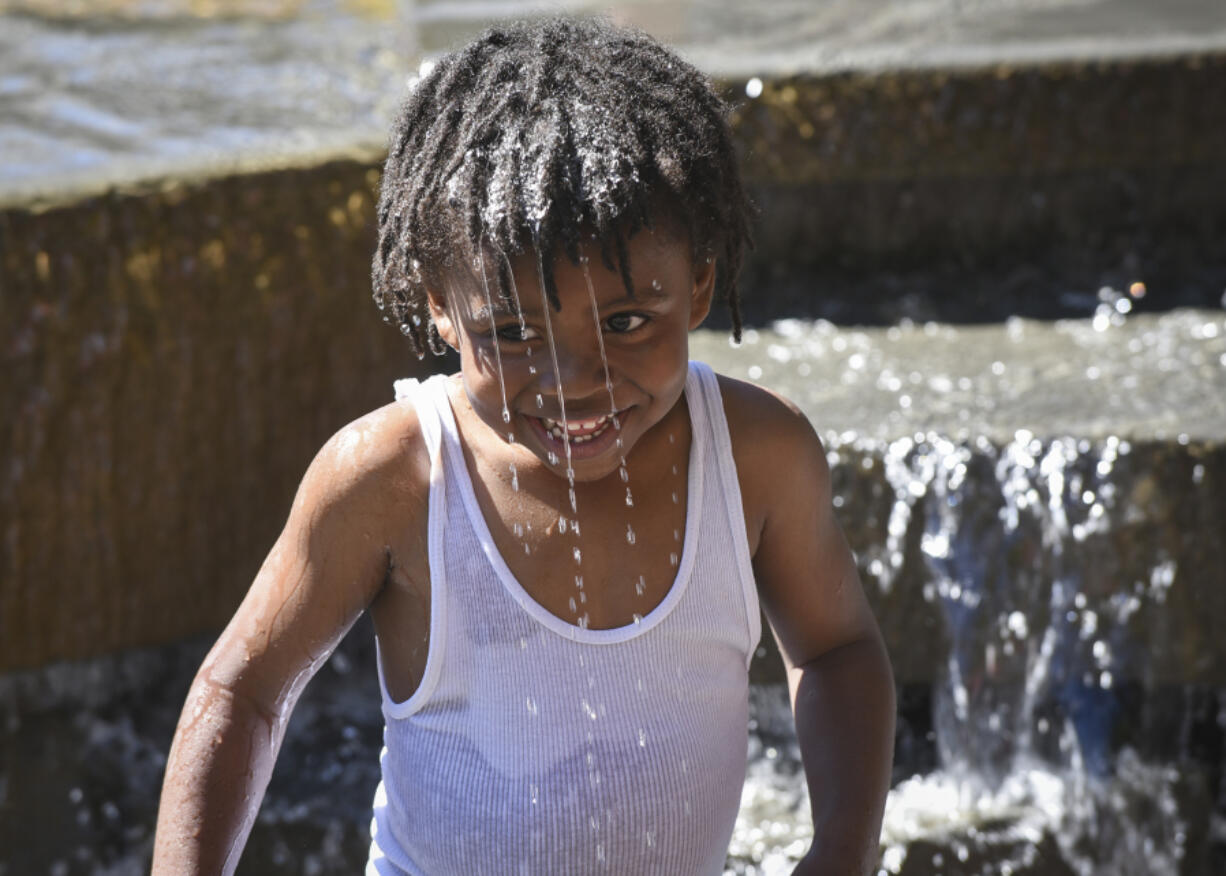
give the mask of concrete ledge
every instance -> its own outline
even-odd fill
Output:
[[[0,213],[0,273],[5,285],[0,340],[4,361],[0,400],[7,426],[0,433],[0,610],[6,632],[0,639],[0,671],[175,639],[217,627],[228,619],[281,526],[299,477],[323,440],[351,418],[391,400],[391,381],[421,368],[398,333],[381,324],[365,283],[373,244],[372,170],[362,162],[337,162],[312,169],[229,177],[137,195],[108,195],[45,211],[11,209]]]

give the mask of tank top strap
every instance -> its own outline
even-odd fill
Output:
[[[394,381],[395,397],[397,401],[407,401],[414,405],[429,455],[433,463],[440,459],[440,449],[447,424],[449,410],[440,410],[440,405],[448,405],[445,386],[445,378],[441,375],[435,375],[422,382],[413,377]]]
[[[710,492],[711,500],[723,502],[728,523],[733,530],[729,535],[749,626],[749,645],[746,663],[751,661],[761,635],[761,622],[756,586],[747,537],[742,497],[729,428],[716,373],[705,363],[691,359],[686,390],[699,402],[695,407],[695,416],[703,419],[708,428],[694,430],[696,435],[701,434],[706,445],[711,478],[715,481]]]

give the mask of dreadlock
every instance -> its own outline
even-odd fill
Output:
[[[398,325],[420,357],[443,349],[426,304],[426,285],[463,258],[471,260],[488,246],[497,254],[498,289],[508,297],[510,256],[533,249],[543,255],[545,293],[553,307],[560,307],[552,263],[554,254],[563,253],[577,265],[581,230],[593,230],[606,268],[619,271],[632,297],[626,240],[665,215],[688,233],[693,259],[717,259],[716,295],[729,304],[734,338],[740,339],[741,319],[736,280],[749,239],[750,206],[742,187],[723,104],[703,74],[643,33],[597,20],[554,19],[492,28],[464,49],[443,57],[413,85],[394,125],[378,206],[379,239],[372,266],[373,296],[386,321]]]

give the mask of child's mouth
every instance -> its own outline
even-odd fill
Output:
[[[596,418],[577,420],[560,421],[545,417],[538,418],[543,425],[546,432],[557,441],[564,442],[568,436],[572,444],[581,444],[591,441],[603,434],[611,426],[615,424],[615,414],[607,414]]]
[[[548,458],[551,465],[557,465],[564,458],[576,463],[603,457],[621,444],[621,430],[628,411],[622,410],[599,416],[558,420],[546,417],[529,416],[525,418],[531,430],[538,438],[543,458]]]

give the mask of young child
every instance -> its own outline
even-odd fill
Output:
[[[493,29],[416,81],[396,126],[383,180],[374,281],[376,303],[419,352],[458,349],[460,373],[398,384],[398,400],[344,427],[321,450],[303,479],[284,530],[234,618],[206,659],[189,695],[169,759],[156,838],[154,874],[230,873],[238,863],[295,699],[360,613],[370,611],[376,632],[386,725],[368,874],[721,874],[746,767],[748,665],[758,642],[760,600],[787,663],[815,826],[814,843],[796,873],[867,873],[875,858],[893,743],[893,685],[885,651],[832,508],[827,458],[811,426],[787,400],[687,360],[687,336],[707,315],[713,297],[727,297],[738,336],[737,279],[749,215],[721,102],[700,73],[645,35],[599,22],[554,21]]]

